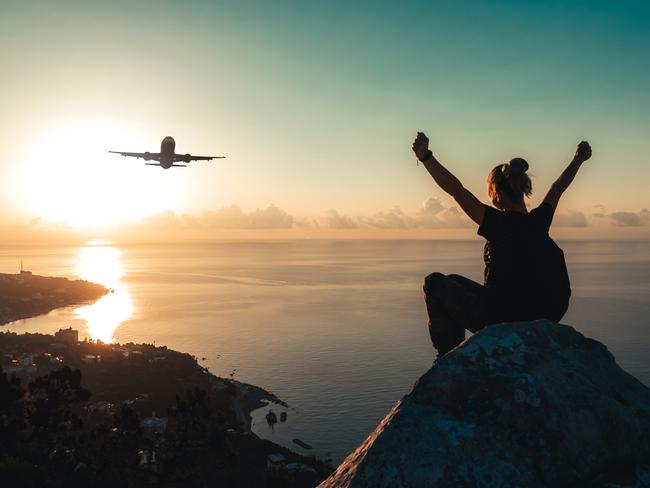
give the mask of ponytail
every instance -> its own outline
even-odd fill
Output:
[[[497,202],[505,196],[515,203],[532,194],[532,183],[530,178],[527,174],[529,167],[528,162],[522,158],[514,158],[508,162],[496,166],[489,174],[487,180],[489,195],[494,203],[498,206]]]

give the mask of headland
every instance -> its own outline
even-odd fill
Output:
[[[82,280],[72,280],[62,277],[48,277],[35,275],[28,271],[21,270],[19,274],[0,274],[0,325],[48,313],[55,309],[97,300],[111,291],[107,288],[101,285]]]
[[[193,483],[200,478],[208,485],[314,487],[331,473],[331,467],[313,457],[302,456],[272,442],[258,438],[251,430],[251,412],[269,402],[283,409],[288,406],[274,395],[258,387],[213,375],[192,355],[149,344],[106,344],[99,341],[78,341],[78,330],[60,329],[55,335],[0,333],[0,386],[20,382],[6,396],[23,397],[24,411],[11,410],[20,423],[25,413],[33,410],[32,399],[54,395],[60,403],[57,409],[48,406],[48,415],[70,418],[78,427],[71,433],[69,423],[49,424],[48,435],[35,447],[31,438],[35,425],[24,425],[3,442],[16,447],[25,466],[37,466],[28,480],[38,482],[41,477],[94,476],[109,470],[114,479],[156,486],[205,486]],[[63,465],[52,465],[47,459],[48,453],[64,450]],[[97,454],[125,441],[119,459],[112,459],[116,454]],[[68,404],[61,397],[77,399]]]

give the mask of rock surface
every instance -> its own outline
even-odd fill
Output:
[[[484,329],[446,355],[418,380],[412,391],[396,404],[375,430],[338,468],[320,487],[620,487],[650,486],[650,389],[621,369],[603,344],[585,337],[570,327],[547,321],[493,325]]]

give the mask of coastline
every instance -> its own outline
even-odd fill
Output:
[[[248,477],[257,484],[262,480],[289,480],[286,485],[300,487],[314,486],[331,474],[332,467],[313,456],[306,456],[258,436],[252,430],[252,411],[270,404],[288,408],[287,404],[272,393],[260,387],[215,375],[199,364],[195,356],[153,344],[117,343],[106,344],[99,341],[78,341],[78,331],[69,328],[61,330],[54,335],[7,332],[0,331],[0,374],[15,375],[24,385],[67,367],[80,373],[82,386],[90,392],[90,398],[80,409],[80,416],[86,429],[109,424],[124,407],[131,408],[144,423],[163,424],[168,430],[153,437],[155,449],[160,451],[163,459],[173,456],[165,447],[176,434],[178,411],[198,396],[205,397],[206,405],[218,419],[228,443],[229,456],[240,459],[235,466],[220,465],[223,476]],[[212,471],[215,467],[202,458],[196,460],[194,467],[198,470]]]
[[[187,353],[152,344],[118,343],[105,344],[100,341],[78,341],[66,336],[73,329],[63,329],[56,334],[0,332],[0,352],[7,356],[23,357],[22,368],[6,362],[1,365],[6,372],[29,378],[38,377],[62,366],[68,366],[81,371],[85,387],[91,391],[94,401],[100,402],[141,404],[141,411],[149,408],[160,411],[185,389],[198,387],[228,400],[235,421],[243,432],[251,432],[251,412],[261,407],[272,404],[288,408],[287,404],[272,393],[260,387],[235,380],[217,376],[199,364],[197,358]]]
[[[28,271],[22,271],[16,274],[0,273],[0,326],[46,314],[57,309],[94,302],[112,291],[104,286],[84,280],[72,280],[62,277],[50,277],[35,275]],[[251,412],[266,405],[273,404],[288,408],[288,405],[273,394],[260,387],[240,382],[234,379],[218,377],[199,365],[195,358],[190,356],[195,363],[196,368],[209,375],[211,386],[214,390],[233,389],[236,393],[232,406],[238,420],[244,426],[246,431],[251,432]],[[142,353],[146,350],[152,356],[149,360],[160,360],[162,353],[185,355],[184,353],[168,349],[164,346],[158,348],[144,344],[129,344],[126,348],[117,343],[99,345],[83,341],[83,347],[87,355],[99,356],[98,352],[112,352],[116,350],[127,356],[132,352]],[[49,335],[43,334],[28,334],[24,334],[28,343],[31,337],[35,344],[42,343]],[[49,336],[52,344],[56,344],[57,340],[55,336]],[[81,368],[83,364],[73,364]]]
[[[77,305],[93,302],[111,292],[108,288],[98,284],[82,280],[72,280],[62,277],[48,277],[35,275],[27,271],[22,271],[18,274],[10,274],[0,273],[0,326],[45,314],[57,309]]]
[[[213,375],[215,379],[229,382],[234,385],[237,393],[237,397],[233,403],[239,418],[246,427],[246,431],[255,434],[252,430],[252,413],[256,410],[271,404],[289,408],[288,404],[280,399],[272,393],[260,387],[230,379],[229,380],[219,377]]]

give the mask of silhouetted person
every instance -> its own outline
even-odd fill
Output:
[[[496,208],[485,205],[461,184],[433,155],[428,146],[430,142],[424,133],[418,133],[412,147],[416,155],[440,187],[454,198],[467,215],[478,225],[478,233],[487,240],[484,250],[485,271],[484,286],[462,276],[433,273],[425,278],[424,287],[431,339],[440,357],[464,340],[466,328],[474,333],[489,324],[514,321],[524,321],[544,318],[559,322],[567,310],[571,291],[563,252],[550,237],[548,232],[560,197],[572,182],[582,164],[591,157],[591,148],[586,141],[581,142],[572,161],[551,187],[541,204],[529,212],[524,199],[532,194],[532,184],[527,172],[529,165],[523,158],[515,158],[492,169],[487,178],[489,197]]]

